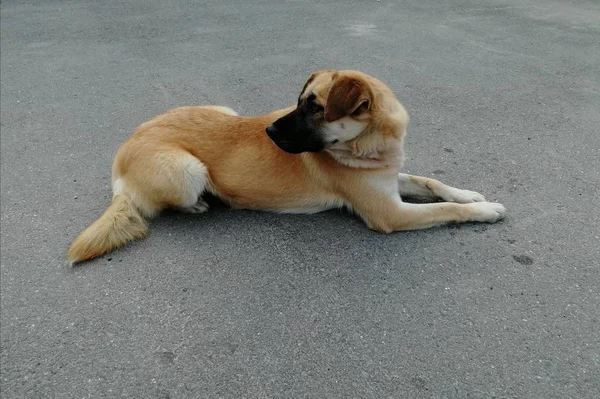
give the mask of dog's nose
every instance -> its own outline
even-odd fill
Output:
[[[266,128],[266,130],[267,134],[271,137],[272,137],[276,136],[278,131],[277,130],[273,125],[271,125]]]

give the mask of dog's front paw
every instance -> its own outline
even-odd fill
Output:
[[[449,202],[461,203],[465,204],[467,203],[482,202],[486,201],[485,197],[481,194],[473,191],[460,189],[452,187],[448,187],[443,193],[442,199]]]
[[[503,205],[498,203],[484,202],[476,202],[468,205],[472,213],[469,219],[470,221],[483,222],[488,222],[493,223],[503,219],[506,212],[506,209]]]

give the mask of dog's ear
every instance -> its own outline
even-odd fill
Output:
[[[325,70],[317,71],[311,74],[311,75],[308,79],[304,85],[298,98],[298,104],[300,101],[300,99],[305,92],[307,88],[314,80],[317,76],[323,73],[331,72],[335,71],[331,69],[327,69]]]
[[[333,84],[329,92],[325,109],[325,119],[328,123],[349,115],[358,115],[370,109],[372,99],[370,92],[367,87],[366,83],[359,79],[352,77],[346,77],[340,76]]]

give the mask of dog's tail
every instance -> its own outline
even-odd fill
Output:
[[[148,224],[144,217],[135,206],[130,198],[123,194],[117,194],[113,198],[111,203],[102,216],[79,235],[72,244],[68,252],[68,261],[72,264],[88,260],[109,252],[121,246],[130,241],[147,236],[148,230]]]

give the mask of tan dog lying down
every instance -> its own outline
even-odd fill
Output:
[[[379,80],[357,71],[324,70],[313,74],[302,89],[296,106],[255,117],[239,116],[228,107],[206,106],[177,108],[141,125],[117,152],[112,169],[113,200],[105,213],[74,241],[68,253],[70,263],[91,259],[148,234],[147,220],[167,207],[195,213],[204,212],[209,208],[202,198],[204,192],[213,193],[235,208],[265,210],[278,212],[311,213],[344,206],[358,214],[371,229],[385,233],[431,227],[450,222],[495,222],[503,217],[505,209],[501,204],[486,202],[481,194],[451,187],[433,179],[399,173],[403,163],[403,140],[409,118],[406,111],[389,88]],[[414,204],[402,202],[401,195],[424,197],[445,202]]]

